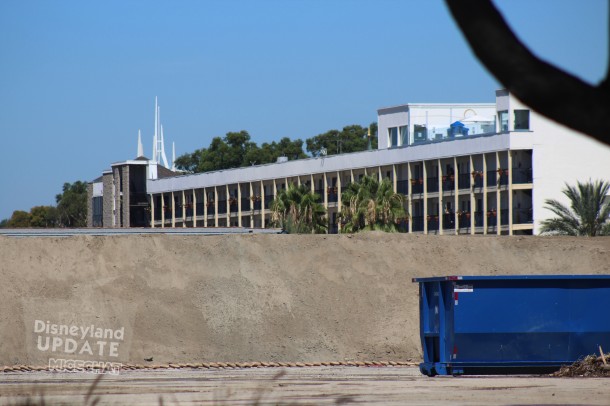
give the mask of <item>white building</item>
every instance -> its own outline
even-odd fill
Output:
[[[338,232],[341,226],[336,219],[342,205],[341,192],[348,183],[356,181],[366,174],[391,178],[396,191],[406,195],[405,206],[411,217],[402,222],[401,229],[414,233],[465,234],[538,234],[541,220],[553,216],[544,206],[545,199],[567,200],[561,193],[566,184],[593,179],[608,179],[610,172],[610,148],[531,111],[504,90],[496,91],[496,103],[479,104],[407,104],[378,110],[378,150],[322,157],[198,174],[180,175],[160,169],[157,179],[139,179],[155,171],[143,170],[153,163],[142,159],[117,163],[90,187],[89,226],[120,227],[139,226],[162,227],[217,227],[221,226],[268,227],[270,222],[270,203],[279,190],[291,183],[307,185],[320,195],[327,210],[330,232]]]

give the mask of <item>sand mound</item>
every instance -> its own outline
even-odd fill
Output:
[[[457,274],[468,275],[532,274],[610,274],[610,238],[426,236],[366,233],[358,235],[301,236],[285,235],[71,237],[67,238],[0,238],[1,310],[0,317],[0,365],[23,364],[45,364],[50,356],[123,361],[141,363],[152,357],[155,363],[202,361],[248,362],[255,361],[403,360],[420,358],[417,286],[410,281],[414,277]],[[52,332],[53,325],[75,329]]]

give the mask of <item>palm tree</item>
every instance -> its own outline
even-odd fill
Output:
[[[276,227],[280,227],[288,233],[325,233],[327,226],[324,218],[326,211],[322,204],[319,204],[320,196],[312,192],[304,185],[297,186],[291,183],[287,189],[281,190],[271,204],[272,216],[272,222]]]
[[[342,232],[356,232],[364,230],[398,231],[397,220],[408,215],[403,206],[404,198],[403,194],[393,192],[393,186],[389,179],[384,179],[380,182],[374,177],[364,176],[360,182],[350,184],[347,189],[342,195],[342,201],[344,204],[340,215],[344,224],[342,228]]]
[[[578,236],[610,235],[610,199],[606,197],[610,188],[610,183],[600,180],[593,182],[582,183],[578,182],[576,187],[567,185],[563,192],[569,199],[571,209],[554,199],[545,200],[546,207],[559,217],[541,221],[541,233]]]

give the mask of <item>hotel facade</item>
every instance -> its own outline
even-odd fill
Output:
[[[404,205],[410,216],[400,219],[399,228],[404,232],[430,234],[494,234],[498,235],[539,234],[541,220],[554,216],[544,206],[545,199],[556,199],[568,203],[562,192],[566,184],[598,179],[608,180],[610,173],[610,148],[533,112],[504,90],[498,90],[495,103],[425,104],[407,104],[378,110],[378,149],[374,150],[290,161],[279,159],[277,163],[195,174],[181,174],[170,171],[158,163],[143,157],[113,164],[102,176],[89,184],[88,227],[229,227],[264,228],[271,226],[271,203],[279,191],[291,183],[306,186],[319,195],[327,211],[328,233],[341,232],[339,216],[342,206],[341,194],[351,182],[356,182],[366,175],[390,179],[395,191],[405,195]]]

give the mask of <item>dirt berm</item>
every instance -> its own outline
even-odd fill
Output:
[[[410,282],[413,277],[458,275],[549,274],[610,274],[610,238],[451,236],[421,236],[375,233],[356,235],[285,235],[69,237],[65,238],[0,238],[0,365],[23,364],[46,364],[49,358],[96,359],[140,363],[152,357],[154,363],[223,361],[230,362],[270,361],[304,362],[346,360],[420,360],[417,285]]]

